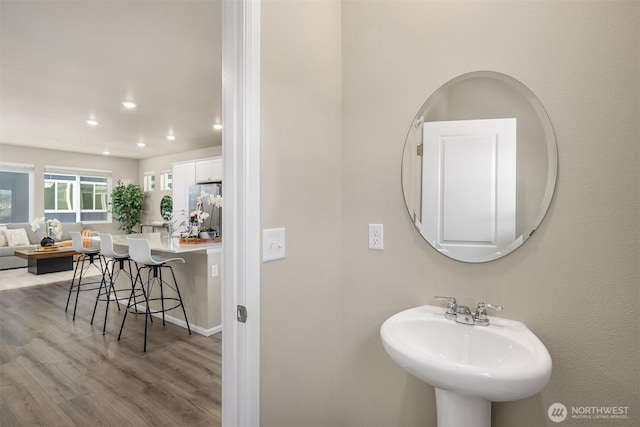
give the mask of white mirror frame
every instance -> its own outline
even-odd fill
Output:
[[[407,210],[416,229],[429,244],[445,256],[464,262],[486,262],[501,258],[521,246],[539,226],[549,208],[555,189],[558,163],[556,141],[550,120],[542,104],[530,89],[517,80],[504,74],[491,71],[477,71],[458,76],[444,84],[432,94],[420,109],[414,119],[406,137],[402,165],[402,187]],[[441,231],[443,222],[433,225],[434,212],[430,204],[424,205],[423,197],[433,201],[433,190],[425,193],[423,189],[423,166],[436,164],[431,159],[418,154],[418,146],[422,144],[424,123],[467,121],[510,118],[516,118],[518,122],[518,147],[517,176],[518,186],[517,231],[513,240],[491,247],[495,243],[491,241],[478,251],[468,249],[477,242],[462,243],[444,244]],[[441,221],[444,209],[439,207],[435,209],[435,216]],[[421,149],[427,154],[428,145],[422,145]],[[422,211],[429,207],[430,212]]]

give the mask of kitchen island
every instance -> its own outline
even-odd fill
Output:
[[[185,263],[170,263],[174,270],[190,325],[192,331],[207,336],[212,335],[221,331],[221,283],[220,276],[222,243],[181,243],[178,237],[170,237],[168,233],[160,232],[111,236],[116,250],[128,247],[127,238],[144,238],[149,240],[152,253],[162,257],[177,257],[185,259]],[[182,311],[178,309],[165,313],[165,320],[186,328]],[[131,287],[127,276],[121,275],[116,284],[116,289],[126,289]],[[120,303],[126,305],[127,301],[121,293],[119,297]],[[152,297],[159,293],[159,289],[152,289]],[[143,274],[143,282],[146,282],[146,274]]]

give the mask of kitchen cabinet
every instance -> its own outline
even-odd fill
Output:
[[[173,216],[172,221],[174,225],[173,229],[175,234],[185,230],[186,228],[180,224],[187,224],[189,220],[189,207],[188,203],[189,191],[189,187],[196,183],[195,172],[195,162],[185,162],[172,164],[173,190]]]
[[[195,165],[195,169],[196,183],[206,183],[222,181],[222,157],[217,157],[213,158],[196,160]]]
[[[195,162],[185,162],[181,163],[173,164],[173,205],[174,211],[184,210],[188,210],[188,188],[196,183],[195,172]]]

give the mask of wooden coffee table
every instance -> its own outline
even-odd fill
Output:
[[[73,257],[80,254],[71,248],[65,247],[52,251],[18,250],[14,251],[14,255],[28,260],[28,271],[33,274],[37,275],[41,274],[72,270],[73,268]]]

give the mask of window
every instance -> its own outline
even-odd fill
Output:
[[[59,175],[45,174],[44,192],[45,210],[56,211],[73,211],[74,205],[73,197],[74,195],[74,185],[76,181],[76,176]]]
[[[144,175],[144,191],[146,192],[155,190],[155,177],[154,172],[146,172]]]
[[[80,189],[81,197],[80,201],[81,217],[82,221],[106,221],[108,217],[107,213],[108,207],[107,195],[108,197],[107,179],[98,177],[80,177]]]
[[[33,183],[33,165],[25,165],[4,163],[0,165],[0,223],[30,222],[30,215]]]
[[[85,172],[81,174],[61,173],[45,173],[44,187],[45,215],[46,219],[59,219],[62,223],[77,222],[105,222],[110,221],[108,210],[108,195],[110,194],[111,178],[103,176],[92,176],[91,172]]]
[[[163,171],[160,173],[161,179],[161,190],[172,190],[172,172],[170,171]]]

